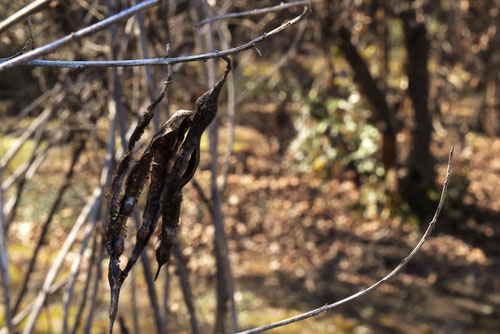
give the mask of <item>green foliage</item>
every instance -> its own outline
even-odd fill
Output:
[[[346,99],[338,98],[329,98],[323,103],[318,103],[319,97],[310,97],[310,103],[304,106],[298,121],[298,126],[301,130],[297,138],[292,145],[291,150],[294,158],[298,164],[299,170],[303,172],[315,172],[324,177],[329,177],[337,166],[354,168],[358,174],[373,174],[379,177],[384,176],[385,172],[382,164],[377,157],[381,140],[381,134],[373,125],[368,124],[369,110],[363,105],[358,92],[353,90]]]

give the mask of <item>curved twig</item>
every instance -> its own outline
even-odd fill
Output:
[[[451,147],[449,154],[446,177],[443,185],[441,197],[433,218],[429,224],[424,234],[418,243],[408,256],[403,259],[400,264],[389,273],[373,285],[337,302],[323,306],[302,314],[270,324],[237,333],[240,334],[245,334],[258,333],[262,332],[313,317],[329,311],[352,300],[356,299],[366,294],[375,290],[380,286],[392,278],[403,269],[405,265],[409,262],[420,249],[424,242],[426,241],[434,227],[443,205],[446,196],[450,174],[452,160],[454,148]]]

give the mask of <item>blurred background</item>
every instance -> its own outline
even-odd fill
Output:
[[[440,197],[450,146],[456,147],[452,175],[443,211],[433,233],[417,255],[397,277],[370,294],[326,314],[278,329],[274,333],[500,333],[500,45],[500,1],[444,0],[395,1],[385,0],[312,0],[312,11],[305,19],[247,51],[233,55],[234,69],[219,100],[219,117],[203,140],[199,170],[184,190],[177,252],[153,285],[150,276],[155,267],[153,242],[122,288],[116,332],[228,332],[233,331],[234,317],[240,330],[272,322],[339,300],[372,284],[394,268],[413,249],[433,215]],[[29,310],[58,254],[94,189],[109,190],[104,166],[117,164],[132,128],[160,90],[167,73],[165,66],[104,69],[64,69],[20,66],[0,73],[0,162],[10,281],[10,303],[13,315]],[[110,28],[56,50],[43,59],[72,60],[142,59],[164,56],[167,42],[172,58],[238,46],[301,14],[302,5],[266,14],[223,20],[196,28],[193,24],[207,17],[277,5],[279,1],[169,0]],[[101,246],[108,199],[105,195],[98,200],[57,275],[35,326],[36,333],[61,333],[65,322],[69,332],[105,333],[108,325],[109,289],[107,279],[108,256]],[[136,1],[100,0],[56,0],[30,18],[34,42],[26,19],[0,34],[0,59],[53,41],[134,5]],[[143,151],[157,128],[177,109],[193,109],[194,101],[223,73],[224,61],[173,65],[174,81],[138,148],[137,156]],[[23,1],[0,0],[0,21],[24,7]],[[136,220],[130,218],[125,255],[134,245]],[[6,326],[3,302],[0,325]],[[139,213],[144,206],[145,190],[139,202]],[[106,150],[114,152],[111,161],[106,162]],[[18,329],[27,323],[22,317]]]

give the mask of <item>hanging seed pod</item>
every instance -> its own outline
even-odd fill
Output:
[[[194,115],[194,111],[184,110],[178,110],[165,124],[159,132],[154,137],[147,151],[153,159],[153,164],[151,176],[151,181],[147,196],[146,204],[141,225],[138,230],[134,247],[131,255],[123,272],[125,278],[147,245],[151,236],[154,232],[159,217],[160,209],[160,199],[162,190],[166,180],[170,178],[170,173],[176,157],[185,135],[191,124],[191,116]]]
[[[154,279],[156,279],[162,266],[170,259],[170,250],[175,241],[179,220],[182,197],[182,189],[191,179],[194,175],[199,163],[200,149],[200,142],[203,133],[214,119],[217,113],[218,99],[228,74],[231,70],[231,60],[227,57],[223,57],[227,64],[224,75],[217,81],[213,88],[206,92],[198,98],[195,104],[195,112],[192,124],[173,167],[170,180],[167,180],[164,190],[161,197],[162,213],[162,228],[158,247],[156,251],[156,257],[158,264],[158,268]]]
[[[162,90],[155,100],[148,107],[146,112],[135,128],[130,138],[128,147],[117,167],[111,183],[110,193],[109,216],[108,221],[105,227],[106,249],[110,257],[108,276],[111,292],[111,297],[109,313],[110,323],[109,331],[112,332],[113,327],[117,312],[119,295],[122,284],[126,276],[120,267],[120,257],[124,250],[124,243],[126,235],[126,221],[133,211],[141,192],[150,173],[153,156],[149,148],[144,153],[140,160],[132,167],[127,178],[127,174],[132,163],[132,154],[136,144],[139,140],[153,117],[157,107],[164,97],[168,86],[172,81],[170,74],[168,78],[165,82]]]

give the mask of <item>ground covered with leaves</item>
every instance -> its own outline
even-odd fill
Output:
[[[235,151],[223,205],[235,286],[240,328],[247,328],[278,320],[341,299],[374,283],[400,262],[417,243],[426,224],[401,211],[382,209],[368,216],[362,197],[367,196],[352,173],[346,172],[343,176],[327,178],[297,171],[287,155],[278,155],[276,143],[252,127],[237,127]],[[500,141],[471,133],[462,138],[449,136],[433,149],[439,162],[437,183],[444,179],[447,150],[452,141],[457,148],[448,198],[435,230],[420,252],[401,274],[371,294],[341,307],[336,311],[275,331],[285,333],[470,333],[495,333],[500,331],[500,279],[497,274],[500,260],[499,235]],[[215,307],[215,261],[213,257],[213,227],[207,204],[192,185],[187,185],[181,216],[180,241],[192,284],[196,308],[202,328],[211,329]],[[40,221],[46,214],[43,209],[67,167],[64,161],[64,152],[55,150],[49,160],[62,162],[44,164],[27,191],[21,205],[20,214],[9,233],[13,288],[20,282],[23,264],[29,259],[32,240],[36,240],[41,231],[22,221]],[[49,262],[58,249],[61,238],[72,227],[63,223],[70,223],[93,185],[88,183],[99,166],[91,156],[85,156],[79,164],[75,182],[56,217],[57,228],[51,229],[47,247],[43,248],[43,257]],[[184,332],[188,327],[188,317],[177,280],[175,260],[169,267],[170,281],[169,328],[176,332]],[[206,143],[202,141],[200,169],[195,178],[207,195],[210,176]],[[40,325],[57,331],[62,306],[50,304],[42,315]],[[105,284],[101,284],[96,326],[106,329],[108,300]],[[138,298],[141,328],[147,328],[152,318],[148,298]],[[40,265],[34,277],[34,287],[44,279],[47,269]],[[139,296],[147,296],[140,269],[137,276]],[[119,314],[127,314],[129,297],[125,292]],[[68,257],[68,269],[77,250]],[[158,283],[159,294],[164,293],[163,283]],[[164,271],[158,281],[166,280]],[[149,249],[149,256],[154,257],[153,249]],[[107,262],[102,262],[104,274]]]

